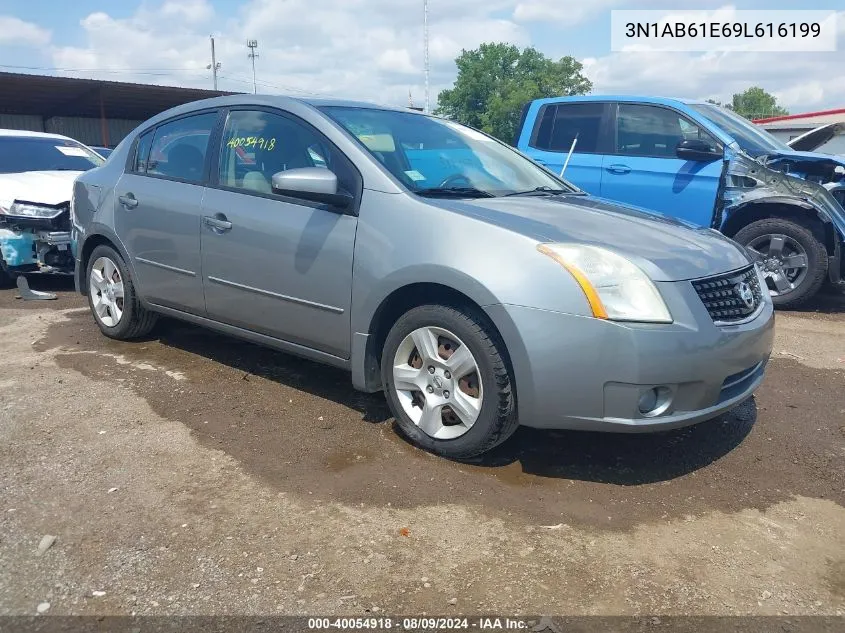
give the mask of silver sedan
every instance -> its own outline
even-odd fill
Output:
[[[147,335],[162,314],[348,370],[355,388],[384,392],[401,430],[424,449],[457,459],[478,455],[507,439],[519,424],[545,428],[638,431],[674,428],[714,417],[749,398],[762,381],[773,340],[773,307],[760,275],[741,248],[719,234],[589,196],[496,139],[453,122],[410,111],[359,103],[240,95],[191,103],[157,115],[130,134],[103,166],[81,175],[75,184],[72,206],[78,290],[88,296],[95,322],[106,336],[124,340]]]

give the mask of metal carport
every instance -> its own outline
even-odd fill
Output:
[[[63,134],[90,145],[114,146],[142,121],[164,110],[187,102],[232,93],[210,90],[53,76],[0,72],[0,128],[22,129]]]

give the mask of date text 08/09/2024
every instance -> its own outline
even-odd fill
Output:
[[[519,630],[527,630],[531,628],[538,631],[555,629],[542,626],[543,621],[533,621],[516,618],[498,617],[479,617],[475,618],[455,617],[415,617],[395,618],[383,617],[377,618],[347,617],[337,618],[308,618],[308,629],[315,630],[343,629],[348,630],[360,630],[364,629],[422,631],[429,630],[467,630],[472,629],[494,631]]]
[[[818,38],[821,33],[821,24],[816,22],[768,23],[758,23],[754,25],[744,22],[700,22],[696,23],[676,22],[652,23],[629,22],[625,24],[624,36],[628,38],[750,38],[798,37],[803,38]]]

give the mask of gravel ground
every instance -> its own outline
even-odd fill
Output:
[[[805,311],[778,314],[776,349],[767,379],[755,398],[722,418],[677,432],[636,436],[521,430],[504,446],[472,464],[453,463],[415,450],[396,433],[382,396],[356,393],[344,373],[168,320],[148,340],[130,343],[110,341],[99,334],[83,300],[64,281],[39,280],[31,285],[60,293],[57,302],[22,302],[13,290],[0,291],[0,359],[0,615],[69,614],[472,614],[479,613],[844,615],[845,605],[845,295],[828,295]],[[42,554],[38,548],[45,534],[57,537]]]

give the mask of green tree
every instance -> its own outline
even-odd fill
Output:
[[[512,142],[518,125],[522,106],[529,101],[537,98],[583,94],[591,91],[592,83],[581,72],[583,65],[572,57],[566,56],[555,62],[531,47],[523,49],[504,43],[487,43],[474,50],[464,50],[456,60],[458,74],[453,87],[440,92],[435,113],[482,130],[506,142]]]
[[[752,86],[743,92],[733,95],[732,100],[732,109],[741,115],[749,119],[755,119],[776,116],[780,116],[789,114],[788,110],[778,105],[775,97],[761,88],[756,86]]]

